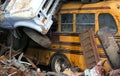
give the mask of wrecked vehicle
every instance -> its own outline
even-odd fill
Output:
[[[36,42],[41,45],[47,47],[51,43],[50,41],[45,35],[48,31],[53,23],[52,16],[54,15],[55,11],[56,8],[59,2],[59,0],[6,0],[2,3],[1,7],[0,16],[0,27],[6,29],[14,30],[13,32],[15,36],[17,36],[16,31],[18,29],[18,28],[22,28],[23,31],[31,38]],[[17,31],[17,32],[21,32],[19,31]],[[41,43],[42,42],[44,43]]]

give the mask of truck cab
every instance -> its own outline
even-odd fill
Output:
[[[59,2],[59,0],[6,0],[1,6],[0,23],[0,27],[5,29],[9,29],[16,30],[18,28],[22,28],[27,35],[34,40],[35,40],[37,39],[34,39],[33,34],[32,37],[30,33],[36,32],[34,33],[36,36],[38,35],[43,39],[46,37],[44,36],[48,31],[53,23],[52,17],[54,14],[56,10],[55,10]],[[39,42],[42,42],[41,41],[40,39]],[[38,44],[42,44],[42,43],[38,43]],[[37,42],[38,42],[38,41],[35,41]],[[37,32],[37,35],[36,34]]]

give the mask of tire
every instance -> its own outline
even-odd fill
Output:
[[[23,28],[23,30],[27,36],[33,40],[35,42],[45,48],[48,48],[50,46],[51,42],[49,38],[45,35],[42,35],[41,33],[29,28]]]
[[[118,54],[119,48],[112,35],[112,32],[107,28],[104,28],[100,29],[97,33],[98,38],[100,41],[101,45],[102,45],[107,58],[110,65],[112,69],[116,69],[120,68],[120,54]]]
[[[49,66],[51,66],[51,70],[58,73],[65,71],[63,70],[65,69],[69,67],[70,67],[70,63],[66,56],[62,54],[58,54],[54,55],[51,61],[51,65]]]

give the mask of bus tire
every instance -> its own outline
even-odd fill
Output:
[[[70,63],[66,56],[62,54],[55,54],[52,59],[51,62],[50,67],[51,65],[51,70],[58,73],[65,71],[63,70],[65,69],[69,67],[70,67]]]

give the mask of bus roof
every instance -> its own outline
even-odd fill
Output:
[[[120,1],[116,0],[118,1],[104,1],[96,3],[84,4],[82,4],[78,1],[74,2],[76,1],[72,2],[70,2],[63,4],[63,5],[61,9],[61,11],[69,11],[69,10],[71,11],[74,10],[72,11],[77,10],[100,10],[98,9],[102,10],[103,8],[103,10],[110,9],[115,9],[115,7],[118,9],[120,9],[120,8],[117,7],[120,7]]]

